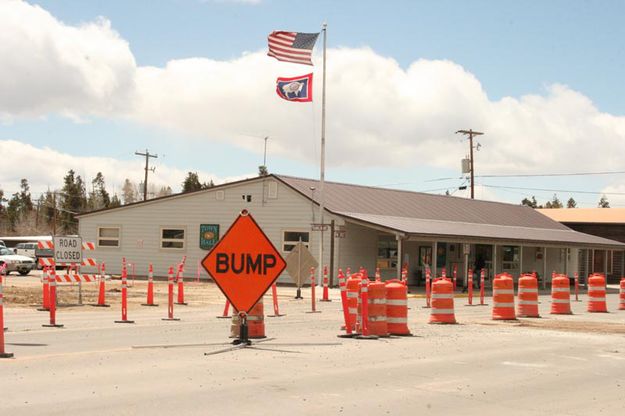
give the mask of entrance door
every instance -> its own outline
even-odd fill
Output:
[[[596,273],[605,273],[605,251],[603,250],[594,250],[593,263],[593,272]]]
[[[473,266],[475,272],[479,276],[480,271],[483,267],[486,271],[485,275],[487,279],[489,279],[492,266],[492,245],[479,245],[479,244],[475,246],[475,262]]]
[[[419,286],[425,281],[426,265],[432,267],[432,246],[419,246],[419,266],[417,272],[417,280],[416,285]]]

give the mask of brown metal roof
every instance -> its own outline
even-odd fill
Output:
[[[326,181],[324,185],[325,205],[328,211],[345,217],[408,234],[485,238],[497,240],[560,243],[587,246],[607,246],[623,249],[625,245],[618,242],[574,231],[562,224],[549,218],[526,206],[407,191],[332,182]],[[306,197],[312,200],[313,194],[310,188],[315,187],[314,202],[319,203],[319,181],[315,180],[279,175],[273,175]]]

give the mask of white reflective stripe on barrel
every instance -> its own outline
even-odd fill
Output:
[[[351,314],[356,314],[357,312],[357,308],[348,308],[348,312]]]
[[[518,303],[520,305],[538,305],[538,301],[523,300],[519,300]]]
[[[560,292],[560,293],[564,292],[566,293],[570,293],[570,289],[567,287],[568,288],[564,288],[552,287],[552,293],[556,292]]]
[[[431,299],[453,299],[453,294],[442,294],[435,293],[431,294]]]
[[[590,296],[589,294],[589,301],[595,301],[593,302],[601,301],[605,301],[606,299],[606,297],[604,296]]]
[[[407,299],[387,299],[386,302],[387,305],[394,306],[403,306],[407,305]]]
[[[396,324],[408,323],[407,322],[407,318],[395,317],[387,317],[387,323]]]
[[[264,320],[264,317],[256,316],[252,316],[248,315],[247,320],[250,321],[259,321]]]
[[[369,304],[386,304],[386,299],[382,298],[369,298]]]
[[[369,321],[372,322],[386,322],[387,319],[386,316],[369,316]]]
[[[514,303],[510,303],[494,302],[494,307],[497,308],[514,308]]]
[[[536,288],[527,288],[519,287],[518,292],[519,294],[524,293],[538,293],[538,289]]]
[[[354,298],[358,297],[358,292],[352,291],[348,291],[347,296],[349,298]]]
[[[454,313],[454,309],[448,309],[436,308],[432,308],[431,310],[431,314],[434,315],[438,315],[442,314],[447,315],[453,315]]]
[[[514,294],[514,290],[512,289],[499,289],[495,288],[494,291],[495,294]]]
[[[552,299],[552,303],[563,304],[568,304],[570,303],[570,299],[566,298],[568,299]]]
[[[589,285],[588,290],[591,291],[604,291],[605,289],[605,287],[603,286]]]

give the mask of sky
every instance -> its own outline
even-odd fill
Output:
[[[314,178],[319,176],[321,110],[322,43],[315,48],[312,67],[281,62],[267,56],[267,35],[274,30],[316,32],[327,22],[327,53],[326,180],[468,196],[459,162],[468,154],[468,142],[455,131],[469,128],[483,132],[475,156],[476,198],[515,203],[534,195],[541,204],[556,194],[563,202],[572,196],[581,207],[595,207],[604,192],[613,207],[625,206],[625,172],[596,175],[500,177],[504,175],[524,175],[625,171],[625,85],[621,80],[625,63],[623,46],[625,5],[622,1],[411,1],[145,0],[72,0],[38,1],[0,0],[0,123],[0,149],[4,156],[0,184],[6,195],[17,191],[21,177],[29,180],[34,196],[46,189],[61,188],[63,175],[71,168],[89,181],[101,170],[110,191],[119,192],[124,179],[142,182],[144,160],[133,153],[147,150],[158,155],[148,182],[178,191],[187,171],[198,172],[200,179],[217,183],[254,176],[263,160],[263,138],[267,136],[267,166],[272,173]],[[314,72],[313,103],[295,103],[282,100],[275,92],[275,78]]]

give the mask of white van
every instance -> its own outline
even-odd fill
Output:
[[[38,245],[37,242],[29,242],[27,243],[21,243],[17,244],[14,250],[15,254],[29,257],[33,259],[37,258],[36,257],[35,250],[36,250]]]

